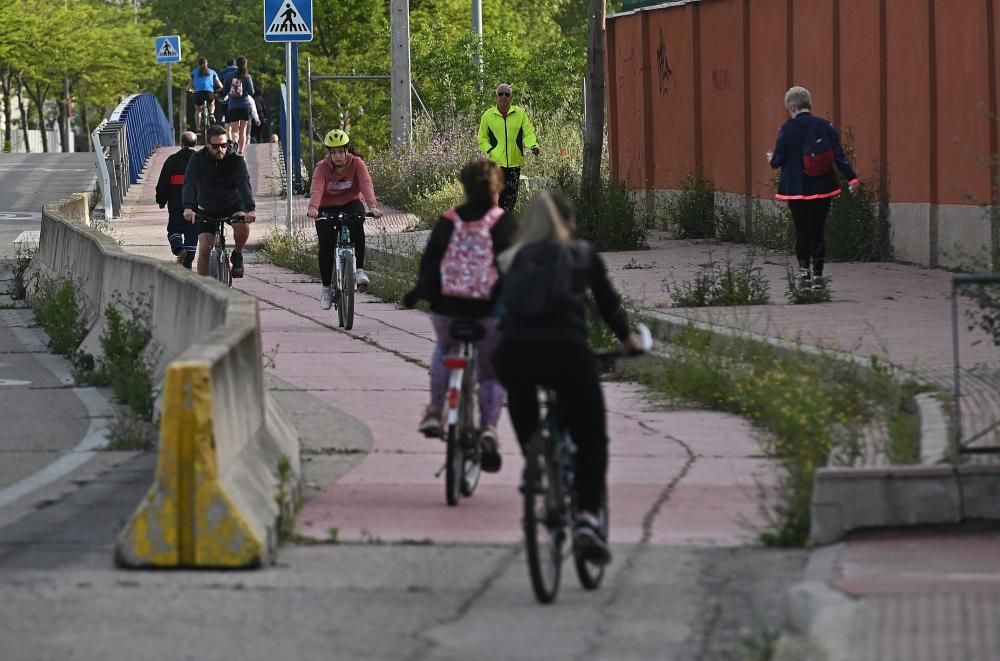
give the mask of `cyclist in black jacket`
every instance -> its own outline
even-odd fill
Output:
[[[628,318],[620,297],[611,284],[602,258],[589,243],[570,239],[576,227],[573,204],[561,194],[541,191],[528,206],[515,245],[500,255],[497,262],[504,273],[501,337],[494,361],[500,382],[507,389],[509,414],[523,450],[539,424],[538,385],[554,388],[570,433],[578,448],[575,486],[580,515],[574,526],[574,543],[600,562],[610,562],[610,551],[598,515],[606,488],[608,445],[604,402],[595,358],[588,345],[584,309],[589,291],[601,316],[622,343],[625,354],[638,353],[642,343],[629,332]],[[564,281],[566,291],[560,296],[555,281]],[[546,267],[550,267],[548,280],[537,277]],[[540,304],[537,314],[525,312],[536,303]]]
[[[181,149],[170,156],[164,162],[156,187],[156,202],[162,210],[165,206],[168,210],[167,238],[170,244],[172,253],[176,256],[179,263],[190,269],[197,249],[198,238],[196,228],[186,221],[183,216],[182,193],[187,166],[194,153],[193,148],[197,143],[197,135],[192,132],[185,132],[181,137]]]
[[[255,221],[255,205],[251,189],[249,175],[245,160],[232,150],[225,128],[220,125],[214,125],[208,129],[207,145],[191,158],[186,172],[183,193],[184,218],[189,222],[195,223],[197,212],[216,218],[226,218],[238,212],[245,212],[246,224]],[[216,223],[197,220],[198,244],[198,274],[207,276],[209,272],[209,254],[212,248]],[[249,237],[249,227],[245,224],[235,224],[232,229],[234,245],[231,274],[235,278],[243,277],[244,273],[242,250]]]

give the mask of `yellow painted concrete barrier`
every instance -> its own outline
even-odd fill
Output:
[[[247,567],[260,565],[268,555],[270,540],[259,538],[221,481],[215,449],[213,418],[212,386],[209,365],[202,363],[173,362],[165,375],[159,453],[155,482],[122,535],[119,561],[131,565],[133,561],[154,566],[218,567]],[[127,549],[132,551],[124,557],[120,554]]]

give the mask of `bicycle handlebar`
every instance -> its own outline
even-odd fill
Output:
[[[639,338],[640,350],[636,353],[626,355],[621,348],[599,350],[594,352],[597,357],[603,361],[619,358],[625,358],[645,354],[651,351],[653,344],[652,334],[648,327],[643,323],[639,323],[636,329],[636,333]]]
[[[366,211],[362,214],[356,212],[350,213],[342,211],[335,214],[320,213],[314,220],[329,220],[338,221],[345,218],[360,218],[362,219],[375,216],[371,211]]]
[[[225,222],[231,224],[240,224],[247,223],[246,219],[245,212],[239,212],[226,217],[221,217],[217,218],[201,213],[196,213],[196,218],[201,221],[206,222]]]

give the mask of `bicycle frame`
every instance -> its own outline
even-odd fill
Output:
[[[350,232],[345,219],[342,214],[340,232],[339,230],[335,263],[334,284],[335,289],[338,293],[342,293],[343,285],[343,264],[349,264],[352,274],[355,266],[355,255],[353,245],[350,239]]]

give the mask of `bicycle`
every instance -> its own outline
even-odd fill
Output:
[[[458,319],[452,322],[449,332],[452,337],[461,342],[460,348],[443,358],[445,367],[449,370],[448,383],[443,409],[441,438],[446,442],[446,455],[445,464],[435,476],[445,473],[445,487],[446,501],[449,506],[457,506],[461,497],[472,497],[480,479],[482,455],[478,440],[480,431],[475,425],[475,413],[477,394],[476,368],[477,354],[474,344],[486,335],[486,328],[479,321]]]
[[[535,598],[542,604],[552,603],[558,594],[565,543],[571,536],[578,511],[574,486],[577,448],[566,429],[554,390],[541,386],[542,418],[526,449],[522,491],[523,497],[523,525],[529,573]],[[573,557],[577,575],[582,587],[587,590],[596,590],[603,581],[605,565],[590,561],[575,548],[570,551]],[[609,519],[607,492],[602,495],[602,505],[598,517],[603,533],[607,535]],[[643,353],[652,348],[652,339],[648,328],[640,323],[638,329]],[[620,350],[596,352],[598,359],[603,362],[623,356]]]
[[[207,102],[201,105],[201,129],[200,136],[202,145],[208,145],[208,128],[215,123],[214,115],[211,114],[209,110],[209,103]],[[188,90],[188,94],[194,94],[193,90]]]
[[[372,213],[367,211],[363,214],[351,214],[341,211],[331,215],[323,214],[318,216],[317,220],[331,220],[335,223],[340,225],[336,250],[333,297],[333,304],[338,312],[338,325],[348,330],[353,329],[355,288],[355,257],[354,248],[350,239],[350,231],[347,225],[347,219],[360,217],[362,221],[362,228],[358,231],[363,231],[363,223],[364,217],[373,217]]]
[[[229,255],[225,240],[225,225],[228,224],[246,223],[244,212],[238,212],[228,217],[222,218],[214,218],[202,213],[197,215],[199,221],[216,223],[216,227],[212,249],[209,258],[209,276],[227,286],[232,287],[233,277],[232,279]]]

